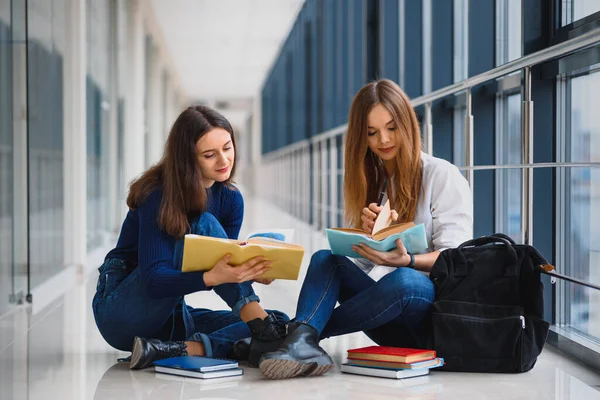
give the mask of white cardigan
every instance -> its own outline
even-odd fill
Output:
[[[426,253],[454,248],[473,237],[473,206],[472,195],[469,185],[457,167],[445,160],[434,157],[422,152],[421,157],[423,165],[422,186],[415,217],[415,224],[424,223],[429,248],[423,252]],[[376,266],[367,259],[352,259],[356,264],[376,280],[395,269],[394,267]]]

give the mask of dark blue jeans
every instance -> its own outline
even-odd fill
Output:
[[[427,345],[426,327],[434,294],[433,283],[424,275],[412,269],[399,267],[376,282],[346,257],[333,255],[330,250],[320,250],[312,256],[298,302],[295,321],[308,323],[319,331],[321,339],[361,331],[378,344],[383,346],[423,348]],[[336,309],[336,302],[341,303]]]
[[[140,281],[138,269],[122,260],[108,258],[99,269],[100,273],[96,293],[93,300],[93,312],[98,329],[106,341],[112,346],[123,351],[131,351],[134,337],[156,338],[165,341],[195,340],[203,342],[207,357],[230,358],[233,343],[241,338],[250,337],[251,333],[246,323],[239,318],[239,312],[242,306],[252,301],[259,301],[252,288],[251,282],[224,284],[215,287],[214,291],[229,305],[233,311],[217,311],[201,308],[193,308],[186,305],[183,297],[177,297],[157,299],[149,297],[144,286]],[[191,223],[191,233],[208,236],[226,238],[226,234],[217,219],[211,213],[204,213]],[[176,243],[174,265],[181,269],[183,246],[183,239]],[[284,323],[290,319],[284,314],[278,311],[269,311]]]

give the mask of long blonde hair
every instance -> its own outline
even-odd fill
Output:
[[[398,213],[400,222],[410,222],[414,220],[422,184],[421,142],[419,123],[408,97],[395,82],[385,79],[367,83],[356,95],[351,105],[345,146],[344,209],[346,223],[352,227],[360,227],[362,209],[371,203],[377,202],[386,174],[382,160],[368,148],[367,140],[368,114],[376,104],[381,104],[389,111],[399,131],[400,143],[398,155],[396,159],[397,169],[393,185],[389,181],[387,186],[391,204]]]

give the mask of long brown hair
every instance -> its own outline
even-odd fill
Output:
[[[396,83],[386,79],[367,83],[356,95],[351,105],[345,145],[344,208],[346,223],[352,227],[360,227],[362,210],[365,206],[378,200],[378,195],[382,188],[386,175],[383,163],[368,147],[367,140],[368,114],[376,104],[381,104],[389,111],[399,131],[400,140],[399,152],[396,159],[397,169],[393,184],[388,182],[387,187],[392,207],[398,212],[400,222],[414,221],[422,182],[421,140],[418,120],[408,97]]]
[[[207,195],[203,183],[203,178],[197,162],[196,143],[200,138],[213,129],[221,128],[230,133],[234,152],[234,162],[230,177],[224,183],[230,187],[237,163],[236,159],[237,155],[233,130],[228,121],[216,111],[204,106],[191,106],[181,113],[174,123],[167,139],[163,155],[160,161],[131,183],[127,203],[130,209],[137,209],[151,192],[162,189],[162,200],[158,217],[158,224],[166,233],[177,238],[181,238],[189,231],[190,227],[187,214],[191,212],[202,212],[206,210],[207,204]]]

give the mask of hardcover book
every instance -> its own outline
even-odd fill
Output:
[[[298,278],[304,253],[304,247],[289,243],[286,238],[281,237],[281,233],[270,234],[266,233],[255,234],[246,240],[238,240],[226,239],[190,234],[185,235],[182,266],[182,272],[203,271],[208,271],[227,254],[231,254],[230,265],[239,265],[256,256],[264,256],[266,260],[272,261],[270,269],[261,276],[261,278],[295,280]]]
[[[154,362],[155,372],[194,378],[207,379],[223,377],[235,376],[243,374],[243,369],[239,368],[236,361],[227,360],[193,356],[183,356],[181,357],[176,357],[159,360]]]

